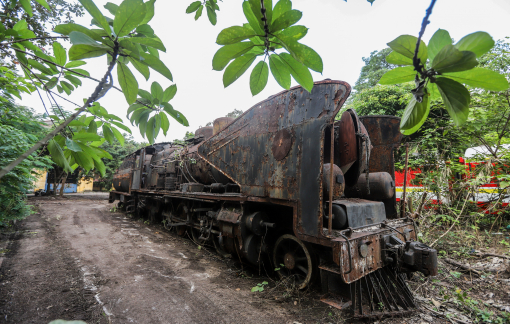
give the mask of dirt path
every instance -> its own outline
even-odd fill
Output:
[[[47,323],[54,319],[81,319],[89,323],[292,323],[296,320],[303,323],[303,316],[312,316],[316,323],[317,309],[312,313],[296,311],[261,298],[249,291],[258,281],[238,277],[228,264],[204,249],[200,249],[191,241],[126,217],[120,213],[112,213],[107,210],[113,206],[108,204],[104,197],[95,195],[56,199],[45,197],[31,200],[41,212],[27,218],[14,234],[10,235],[10,241],[0,269],[0,323]],[[321,314],[328,311],[323,307]]]

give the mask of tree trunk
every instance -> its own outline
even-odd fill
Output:
[[[65,185],[68,175],[68,174],[66,171],[62,177],[60,192],[60,196],[63,197],[64,189]]]
[[[54,173],[53,190],[53,195],[55,195],[56,197],[57,191],[57,175],[56,166],[54,169]]]

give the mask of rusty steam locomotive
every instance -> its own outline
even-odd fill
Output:
[[[216,118],[212,127],[200,127],[186,145],[162,143],[149,146],[128,155],[114,177],[115,190],[110,192],[110,202],[117,201],[131,213],[147,213],[152,217],[163,217],[165,226],[182,235],[187,231],[198,242],[209,242],[222,255],[240,257],[251,263],[270,262],[282,277],[291,276],[299,288],[306,288],[315,279],[319,279],[325,294],[322,301],[337,307],[351,305],[355,316],[404,313],[415,309],[415,301],[405,281],[405,276],[417,271],[427,275],[437,275],[437,251],[417,241],[415,225],[411,218],[398,218],[395,195],[393,149],[400,144],[399,118],[388,116],[359,116],[352,110],[345,111],[338,122],[334,120],[351,91],[350,85],[342,81],[324,80],[315,84],[311,93],[299,87],[284,91],[257,104],[236,119]]]

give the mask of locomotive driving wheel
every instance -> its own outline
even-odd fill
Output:
[[[176,213],[175,213],[178,219],[179,219],[178,222],[185,221],[187,220],[187,208],[185,204],[184,203],[180,203],[177,207],[176,209]],[[187,226],[183,225],[179,226],[175,226],[176,233],[180,236],[182,237],[186,236],[187,230]]]
[[[317,270],[315,259],[310,250],[304,243],[293,235],[285,234],[278,239],[275,245],[273,253],[273,261],[276,268],[279,268],[278,273],[281,278],[289,277],[293,277],[298,288],[302,289],[308,286],[312,282]]]

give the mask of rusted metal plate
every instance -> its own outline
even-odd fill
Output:
[[[290,132],[286,129],[281,129],[283,130],[278,131],[275,136],[273,140],[272,149],[271,149],[274,157],[278,162],[284,159],[290,151],[292,143],[292,136]]]
[[[358,154],[357,147],[356,131],[354,125],[352,118],[349,112],[345,111],[342,115],[340,121],[335,122],[335,127],[338,127],[338,139],[335,146],[335,164],[339,165],[344,174],[353,164],[357,159]]]
[[[401,118],[393,116],[385,116],[375,115],[373,116],[364,116],[360,118],[370,137],[373,147],[370,158],[370,172],[386,172],[390,174],[394,181],[395,178],[394,159],[393,150],[399,145],[402,138],[402,135],[399,128]],[[387,218],[391,219],[398,217],[396,206],[396,194],[393,197],[382,201],[385,203]]]
[[[239,185],[244,195],[291,200],[300,200],[300,208],[297,221],[298,227],[307,235],[317,236],[319,232],[319,220],[321,216],[322,190],[321,186],[324,138],[324,125],[331,123],[348,96],[351,88],[346,82],[326,80],[315,83],[311,94],[299,86],[273,96],[255,105],[219,132],[201,144],[198,149],[199,155]],[[272,152],[272,143],[277,133],[284,129],[292,134],[292,141],[284,159],[278,160]]]
[[[217,219],[219,221],[227,222],[230,223],[237,224],[239,219],[243,212],[239,209],[231,208],[222,208],[218,214]]]

